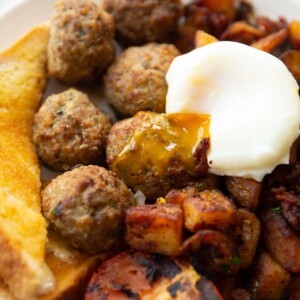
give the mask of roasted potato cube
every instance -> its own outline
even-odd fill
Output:
[[[185,227],[191,232],[195,232],[201,229],[206,228],[215,228],[221,230],[226,230],[229,226],[235,222],[236,213],[236,209],[232,201],[220,192],[216,190],[206,190],[189,198],[188,198],[183,202],[184,220]]]
[[[292,21],[289,26],[290,32],[290,37],[293,48],[300,50],[300,21]]]
[[[259,241],[261,231],[261,227],[259,219],[255,215],[255,214],[250,212],[245,209],[237,209],[237,224],[238,224],[235,228],[236,239],[238,242],[238,255],[240,259],[240,268],[243,269],[248,268],[251,264],[255,255],[257,246]]]
[[[291,279],[290,274],[281,267],[266,251],[261,251],[259,254],[258,259],[255,265],[252,270],[250,277],[250,285],[251,299],[260,300],[276,300],[285,299],[285,295]]]
[[[300,238],[298,234],[290,227],[285,219],[282,214],[278,212],[273,212],[271,209],[267,209],[261,212],[260,217],[262,224],[262,235],[263,241],[268,251],[274,259],[276,259],[283,268],[290,272],[296,273],[300,272]]]
[[[236,272],[239,268],[240,259],[236,255],[235,246],[231,238],[227,235],[219,231],[215,230],[208,229],[204,229],[197,232],[187,239],[184,242],[181,248],[181,252],[185,254],[189,253],[191,261],[195,264],[196,269],[203,271],[210,274],[231,274]]]
[[[182,206],[183,203],[188,197],[193,196],[199,193],[199,189],[197,185],[198,184],[194,184],[186,187],[182,189],[174,189],[169,192],[165,197],[166,202],[170,204],[176,204]]]
[[[191,196],[193,196],[205,190],[212,190],[221,188],[220,177],[212,174],[207,174],[206,176],[202,178],[199,182],[194,182],[182,189],[174,189],[169,192],[165,197],[166,202],[172,204],[177,204],[181,206],[183,205],[184,200]]]
[[[171,256],[175,256],[179,254],[180,247],[183,239],[183,214],[182,210],[179,206],[167,204],[165,205],[142,205],[133,207],[127,210],[125,220],[127,232],[126,236],[126,240],[130,246],[134,249]]]
[[[260,193],[262,188],[262,184],[252,179],[247,179],[239,177],[226,177],[225,180],[225,185],[230,194],[233,196],[235,203],[239,206],[245,207],[251,210],[255,210],[258,204]]]
[[[197,48],[213,43],[218,41],[218,39],[212,35],[209,34],[204,31],[200,30],[198,30],[195,35],[195,47]]]
[[[298,83],[299,85],[300,83],[300,51],[296,50],[291,50],[283,53],[280,58],[282,60],[289,70],[293,75]]]

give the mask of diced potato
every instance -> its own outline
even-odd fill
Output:
[[[298,83],[299,85],[300,83],[300,51],[296,50],[290,50],[283,53],[280,58],[282,60],[289,70],[293,75]]]
[[[193,261],[198,269],[203,270],[210,274],[231,274],[236,272],[239,268],[240,259],[236,255],[234,244],[231,238],[227,235],[219,231],[215,230],[207,229],[202,230],[198,231],[189,238],[185,240],[181,248],[181,252],[185,254],[193,255]]]
[[[251,299],[260,300],[276,300],[285,299],[285,295],[291,279],[290,274],[286,271],[266,252],[262,250],[259,254],[257,262],[252,270],[250,278],[250,283]]]
[[[204,31],[198,29],[195,35],[195,47],[197,48],[213,43],[218,41],[218,39],[212,35],[209,34]]]
[[[262,184],[252,179],[247,179],[239,177],[226,177],[225,180],[225,185],[227,189],[233,197],[236,204],[239,206],[245,207],[251,210],[255,210],[258,204],[260,193],[262,188]]]
[[[295,273],[300,272],[300,236],[290,227],[285,219],[281,213],[271,211],[269,208],[261,212],[260,217],[262,224],[262,235],[263,241],[268,251],[279,263],[283,268],[290,272],[294,272]]]
[[[240,268],[243,269],[248,268],[251,264],[255,255],[257,246],[259,241],[261,231],[261,227],[259,219],[252,213],[245,209],[237,209],[237,221],[238,225],[235,228],[236,239],[238,242],[238,256],[240,259]]]
[[[287,28],[284,28],[279,31],[271,34],[251,44],[251,46],[255,48],[269,53],[271,52],[277,47],[286,42],[289,36],[289,32]]]
[[[176,204],[182,206],[183,203],[188,197],[193,196],[199,193],[200,191],[197,184],[195,184],[186,187],[182,189],[175,189],[170,191],[165,197],[166,202],[170,204]]]
[[[294,49],[300,50],[300,21],[292,21],[289,26],[290,32],[290,38],[292,45]]]
[[[183,202],[184,222],[185,226],[189,231],[194,232],[204,228],[215,228],[220,230],[224,230],[228,227],[235,222],[236,213],[236,209],[232,201],[220,192],[216,190],[206,190],[196,195],[188,198]]]
[[[183,238],[183,213],[181,208],[177,205],[165,204],[167,205],[141,205],[133,207],[127,210],[125,220],[127,232],[126,236],[126,240],[130,246],[134,249],[165,255],[174,256],[178,255],[179,253]]]

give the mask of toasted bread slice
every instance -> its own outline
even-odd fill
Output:
[[[46,223],[40,211],[40,173],[38,160],[31,139],[31,130],[34,114],[40,103],[47,79],[46,66],[46,52],[49,35],[49,26],[46,24],[34,29],[10,48],[0,54],[0,184],[0,276],[16,299],[27,300],[36,299],[37,295],[52,288],[54,284],[53,276],[45,262],[45,250],[47,234]]]
[[[55,277],[56,282],[56,286],[55,290],[38,298],[40,300],[82,300],[86,291],[87,283],[93,273],[97,270],[100,265],[107,257],[112,255],[112,253],[103,254],[90,256],[82,253],[67,245],[65,241],[56,234],[51,231],[48,234],[48,241],[46,249],[46,260]],[[8,291],[6,286],[0,280],[0,300],[16,300]]]
[[[78,251],[67,245],[63,239],[54,233],[50,231],[48,235],[49,237],[49,241],[47,245],[47,249],[46,260],[56,279],[56,289],[50,293],[39,298],[39,300],[65,300],[69,299],[76,300],[82,300],[86,291],[87,283],[93,272],[95,272],[101,263],[107,258],[112,255],[112,253],[108,253],[90,256]]]

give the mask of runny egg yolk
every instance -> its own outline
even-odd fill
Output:
[[[156,177],[164,177],[168,168],[172,163],[172,161],[179,160],[184,164],[186,172],[192,175],[196,175],[196,168],[194,158],[194,154],[201,139],[209,137],[210,115],[203,115],[195,113],[176,113],[167,115],[163,114],[159,115],[148,112],[149,120],[142,125],[131,137],[124,146],[123,150],[114,161],[112,169],[118,170],[118,174],[121,174],[122,178],[129,186],[138,184],[145,180],[141,177],[139,180],[139,175],[145,173],[145,171],[151,169]]]
[[[290,148],[299,135],[300,115],[300,102],[298,94],[298,85],[296,81],[283,63],[273,55],[239,43],[231,42],[217,42],[194,50],[187,54],[176,57],[172,63],[166,76],[168,84],[168,90],[166,108],[166,113],[197,113],[210,115],[210,148],[207,154],[209,165],[209,172],[214,174],[252,178],[260,181],[279,164],[288,164]]]

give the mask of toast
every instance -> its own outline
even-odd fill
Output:
[[[55,277],[56,283],[56,289],[45,295],[38,297],[39,300],[82,300],[86,291],[87,283],[91,276],[97,269],[103,260],[105,260],[111,254],[102,254],[91,256],[82,253],[68,246],[64,240],[54,232],[50,231],[48,235],[48,241],[46,249],[46,260]],[[16,300],[8,291],[6,286],[0,280],[0,300]]]
[[[37,299],[42,300],[80,300],[84,299],[87,283],[93,272],[95,272],[101,263],[114,253],[107,253],[91,256],[78,251],[67,245],[64,239],[63,239],[56,234],[50,231],[49,234],[49,240],[47,247],[46,261],[53,272],[56,282],[56,286],[55,290],[48,294]]]
[[[11,294],[17,299],[27,300],[36,299],[37,295],[54,288],[54,278],[45,261],[45,253],[47,234],[46,222],[41,213],[40,200],[40,172],[38,159],[31,141],[31,130],[34,115],[40,103],[47,80],[46,63],[47,59],[46,52],[49,36],[49,25],[45,24],[34,29],[10,48],[0,54],[0,185],[0,277],[8,287]]]

